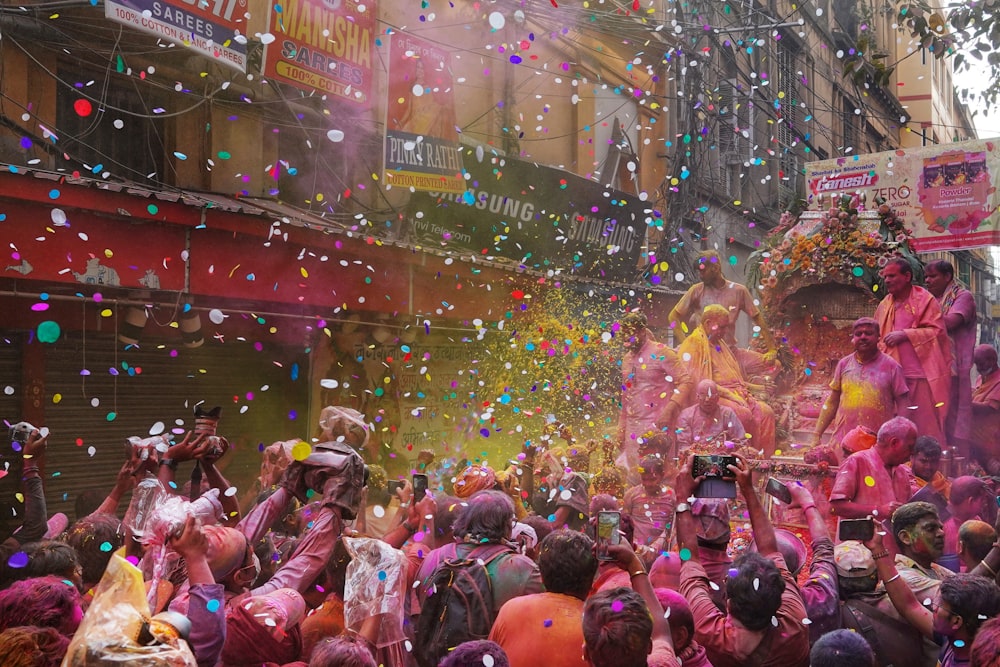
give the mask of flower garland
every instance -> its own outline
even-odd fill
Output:
[[[915,258],[910,245],[911,233],[889,206],[883,203],[877,209],[878,219],[868,221],[859,216],[856,198],[842,196],[836,205],[824,210],[817,220],[800,219],[788,212],[783,213],[778,225],[769,235],[765,245],[751,256],[750,263],[753,268],[750,287],[760,293],[765,306],[774,305],[791,291],[789,287],[794,279],[795,289],[806,285],[832,282],[854,284],[876,293],[880,290],[879,270],[893,257]]]

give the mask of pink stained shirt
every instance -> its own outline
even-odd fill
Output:
[[[862,504],[881,506],[895,501],[906,503],[911,495],[911,489],[908,470],[903,464],[887,469],[876,448],[874,447],[851,455],[841,464],[831,490],[830,501],[847,500]]]
[[[622,407],[619,427],[624,431],[624,439],[634,447],[635,439],[652,430],[657,430],[656,423],[664,408],[671,400],[684,407],[693,382],[685,366],[671,347],[650,338],[637,353],[628,352],[622,362]]]
[[[862,363],[855,354],[845,356],[838,362],[829,386],[832,390],[840,392],[840,401],[834,424],[833,443],[840,443],[849,431],[858,426],[865,426],[876,432],[882,424],[895,416],[897,404],[909,391],[900,363],[880,351],[875,358]]]

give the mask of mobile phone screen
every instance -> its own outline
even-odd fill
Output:
[[[412,476],[412,484],[414,495],[414,499],[419,502],[421,500],[425,497],[428,486],[428,479],[426,474],[417,473]]]
[[[873,538],[875,529],[873,519],[868,518],[862,519],[841,519],[838,528],[838,537],[839,541],[852,540],[865,541]]]
[[[773,478],[769,478],[764,491],[786,504],[790,504],[792,501],[791,495],[786,485]]]
[[[620,512],[614,511],[599,511],[597,519],[596,546],[597,556],[599,560],[613,560],[607,550],[607,545],[615,545],[619,544],[620,536]]]

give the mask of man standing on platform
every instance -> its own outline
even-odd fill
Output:
[[[950,397],[945,426],[949,444],[957,449],[958,456],[968,460],[970,445],[970,425],[972,420],[971,395],[971,371],[973,364],[973,351],[976,343],[977,313],[975,301],[971,292],[955,281],[953,265],[945,260],[930,262],[925,268],[925,285],[938,301],[947,331],[952,343],[953,364],[956,375],[952,377]]]
[[[673,330],[675,345],[679,345],[696,326],[704,308],[709,305],[716,304],[724,306],[729,314],[729,328],[727,334],[727,343],[732,346],[736,345],[734,334],[736,322],[741,312],[746,313],[758,328],[760,336],[765,343],[769,351],[775,350],[774,340],[764,320],[749,291],[744,285],[726,280],[723,274],[721,257],[717,251],[712,250],[701,253],[698,266],[702,279],[688,290],[667,316]]]
[[[877,307],[875,317],[883,334],[882,349],[902,366],[908,389],[908,418],[915,422],[920,435],[930,435],[942,443],[947,442],[944,432],[951,388],[951,359],[950,344],[939,304],[930,292],[912,283],[912,268],[904,258],[890,259],[881,272],[887,294]]]
[[[905,399],[908,389],[903,371],[899,363],[878,349],[879,336],[880,332],[878,322],[866,317],[856,320],[853,325],[851,339],[855,353],[843,357],[838,363],[830,383],[831,392],[824,404],[816,423],[813,444],[818,446],[823,433],[835,418],[835,428],[832,439],[835,446],[833,450],[838,451],[847,433],[857,426],[864,426],[875,432],[888,420],[905,412]]]
[[[621,367],[622,383],[622,405],[617,439],[623,455],[618,462],[629,470],[629,474],[637,479],[638,453],[638,439],[673,428],[682,409],[687,404],[693,381],[685,366],[669,346],[655,340],[648,329],[646,315],[633,311],[623,318],[620,329],[626,351]]]

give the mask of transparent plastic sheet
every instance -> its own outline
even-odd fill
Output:
[[[167,494],[159,495],[159,503],[149,510],[141,540],[146,549],[145,561],[152,560],[150,587],[147,597],[149,606],[155,608],[160,583],[173,561],[168,556],[166,544],[171,537],[180,533],[188,516],[192,515],[200,518],[203,525],[216,524],[222,515],[222,505],[218,499],[219,491],[214,488],[206,492],[195,501],[190,502],[180,497]]]
[[[187,643],[180,639],[176,645],[162,644],[144,646],[135,641],[149,618],[149,608],[145,598],[145,588],[140,571],[118,555],[113,555],[96,590],[94,598],[71,642],[61,667],[102,667],[126,664],[130,667],[197,667],[197,663]]]
[[[345,538],[345,544],[352,558],[347,567],[344,607],[345,623],[348,628],[355,631],[359,630],[364,621],[375,615],[382,615],[377,643],[379,648],[403,641],[406,637],[403,631],[403,604],[406,591],[406,560],[403,553],[380,540],[369,538]]]

